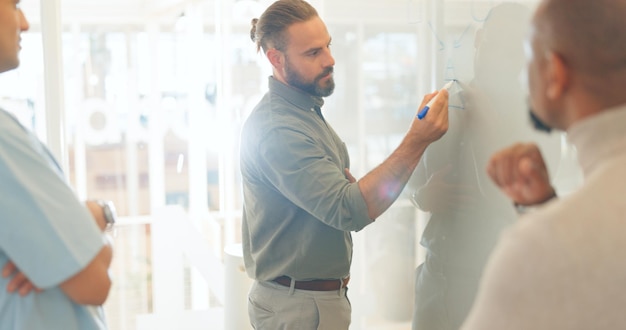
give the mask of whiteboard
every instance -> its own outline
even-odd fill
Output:
[[[436,88],[451,80],[459,80],[450,90],[449,112],[450,126],[446,134],[428,147],[409,184],[412,203],[430,217],[420,241],[429,253],[421,274],[428,274],[443,268],[441,281],[433,280],[434,276],[425,275],[418,278],[415,296],[416,306],[428,306],[434,298],[428,295],[428,287],[446,292],[446,310],[457,311],[456,317],[450,317],[451,328],[457,328],[470,307],[477,289],[481,272],[502,231],[519,219],[510,200],[495,185],[488,176],[486,171],[490,158],[496,152],[517,142],[532,142],[539,145],[558,193],[562,195],[568,193],[580,184],[581,176],[575,161],[575,152],[567,145],[562,132],[548,134],[535,130],[530,121],[526,72],[525,42],[529,34],[530,21],[535,4],[525,2],[468,1],[427,1],[415,3],[418,8],[415,23],[420,27],[426,47],[422,48],[423,70],[429,73],[427,83]],[[416,308],[416,318],[420,327],[431,328],[435,322],[425,308]]]
[[[423,36],[422,59],[423,71],[430,73],[423,79],[429,79],[423,84],[434,90],[451,80],[459,80],[450,90],[449,110],[450,114],[450,128],[447,134],[428,148],[416,177],[411,184],[416,190],[439,169],[451,166],[452,175],[466,183],[472,182],[480,196],[501,199],[502,194],[498,192],[487,176],[485,170],[490,156],[497,151],[516,142],[533,142],[540,145],[558,193],[562,195],[569,193],[581,184],[582,176],[575,159],[575,151],[567,142],[564,133],[555,132],[548,134],[534,130],[529,119],[528,89],[527,85],[525,44],[529,33],[530,21],[537,1],[408,1],[412,5],[408,20],[418,25]]]

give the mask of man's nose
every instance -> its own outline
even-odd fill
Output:
[[[323,67],[333,67],[335,64],[335,60],[333,56],[332,55],[330,48],[327,48],[325,54],[324,60],[323,63]]]

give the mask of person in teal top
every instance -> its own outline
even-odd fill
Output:
[[[102,204],[96,201],[80,202],[67,183],[58,164],[47,148],[11,114],[0,109],[0,264],[2,271],[0,278],[0,330],[22,330],[53,329],[73,330],[106,329],[104,314],[101,306],[105,301],[111,286],[108,270],[112,257],[112,248],[104,230],[114,219],[114,213],[107,212]],[[0,0],[0,73],[15,69],[19,65],[20,33],[27,30],[29,26],[16,0]]]

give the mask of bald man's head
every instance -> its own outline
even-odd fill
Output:
[[[626,95],[623,91],[623,87],[626,83],[626,28],[626,0],[542,0],[533,19],[532,44],[532,56],[528,64],[528,74],[531,104],[533,108],[533,114],[545,124],[561,130],[566,130],[573,124],[587,117],[622,104],[626,103]]]
[[[583,74],[598,76],[610,74],[626,74],[626,0],[545,0],[538,9],[534,20],[536,31],[536,35],[545,50],[554,52],[560,55],[571,69]]]

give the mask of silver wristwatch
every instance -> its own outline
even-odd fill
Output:
[[[106,224],[105,231],[107,231],[112,230],[117,218],[116,211],[114,205],[111,201],[101,200],[96,200],[96,202],[102,209],[104,217]]]

